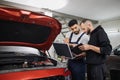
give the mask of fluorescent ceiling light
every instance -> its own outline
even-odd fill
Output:
[[[3,0],[5,1],[14,2],[15,3],[22,4],[34,7],[40,8],[44,8],[52,10],[58,9],[62,8],[67,4],[68,0]]]
[[[105,30],[107,33],[118,33],[119,31],[119,29],[109,29]]]

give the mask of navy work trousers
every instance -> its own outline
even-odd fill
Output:
[[[71,72],[72,78],[72,80],[85,80],[85,63],[84,59],[73,60],[69,59],[71,60],[68,60],[68,68]]]

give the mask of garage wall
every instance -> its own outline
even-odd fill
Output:
[[[107,33],[111,42],[111,43],[113,47],[113,48],[118,45],[120,44],[120,19],[115,19],[117,20],[113,20],[101,21],[100,23],[103,27]]]
[[[99,24],[101,24],[107,33],[113,47],[113,48],[118,45],[120,44],[120,19],[115,19],[113,20],[99,21]],[[63,35],[67,34],[65,33],[69,31],[67,24],[68,24],[68,23],[71,19],[72,18],[60,17],[55,18],[58,19],[62,25],[62,31],[61,32],[56,39],[55,42],[63,42],[64,36]],[[79,18],[78,21],[79,22],[80,22]]]
[[[78,23],[80,23],[80,19],[78,18],[72,18],[66,17],[57,16],[53,17],[55,18],[62,24],[62,28],[61,32],[57,37],[55,40],[55,42],[58,42],[63,43],[64,38],[67,32],[69,32],[69,29],[68,24],[70,20],[74,19],[78,20]]]

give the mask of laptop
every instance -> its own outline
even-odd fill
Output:
[[[62,56],[63,56],[73,59],[74,58],[69,46],[70,45],[68,45],[64,43],[53,43],[53,46],[57,55]]]

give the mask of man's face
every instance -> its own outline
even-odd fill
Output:
[[[70,29],[73,33],[77,35],[78,33],[79,35],[80,29],[79,25],[76,24],[72,26],[71,25]]]
[[[84,23],[83,22],[80,26],[83,31],[88,34],[90,34],[90,29],[88,25]]]

